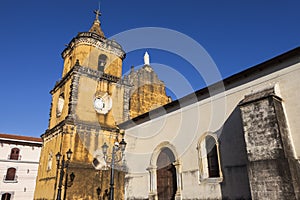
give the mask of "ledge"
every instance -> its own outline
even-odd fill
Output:
[[[223,177],[216,177],[212,178],[213,177],[209,178],[205,178],[200,180],[200,184],[204,183],[207,184],[217,184],[222,182],[223,181]]]

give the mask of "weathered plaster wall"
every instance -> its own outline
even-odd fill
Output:
[[[257,73],[243,79],[238,80],[230,85],[229,89],[222,93],[209,98],[204,98],[198,102],[154,119],[126,130],[126,139],[128,143],[128,147],[126,153],[129,172],[127,176],[132,177],[126,182],[126,186],[132,189],[126,193],[126,199],[132,199],[137,198],[136,194],[143,197],[149,195],[150,181],[149,174],[146,169],[149,167],[152,153],[156,147],[160,145],[163,141],[167,141],[174,146],[177,152],[178,159],[182,164],[182,188],[181,195],[182,199],[197,199],[220,198],[222,197],[231,198],[231,195],[249,197],[249,189],[245,178],[247,177],[246,170],[247,159],[245,158],[246,150],[242,150],[245,142],[242,135],[243,131],[241,120],[237,110],[239,103],[243,100],[245,95],[251,94],[266,88],[275,87],[280,89],[280,95],[283,99],[285,104],[285,110],[292,141],[291,144],[296,156],[300,155],[299,137],[300,124],[298,123],[300,119],[299,111],[297,102],[300,97],[300,92],[295,92],[300,84],[300,80],[296,77],[300,77],[300,64],[295,64],[286,68],[281,68],[281,65],[286,65],[289,63],[279,63],[273,68],[280,68],[276,71],[271,73],[267,71],[257,71]],[[221,133],[220,139],[222,167],[224,174],[224,180],[220,183],[215,183],[214,189],[210,190],[206,189],[209,183],[199,183],[197,176],[195,172],[199,170],[197,156],[197,143],[202,134],[208,131],[216,133]],[[150,117],[164,113],[163,107],[149,113]],[[134,179],[136,173],[143,174],[146,178],[138,177],[139,182]],[[234,190],[230,191],[229,183],[234,183]],[[244,178],[239,179],[240,175]],[[260,171],[254,171],[255,174]]]

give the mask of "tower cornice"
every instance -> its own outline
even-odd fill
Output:
[[[125,58],[126,54],[122,48],[121,45],[116,42],[116,41],[104,38],[95,33],[91,32],[81,32],[74,38],[73,38],[66,48],[64,50],[61,55],[62,55],[63,59],[65,59],[68,54],[70,54],[74,48],[81,45],[85,45],[92,46],[98,49],[115,55],[123,59]]]
[[[104,73],[100,71],[94,70],[87,67],[81,66],[78,64],[76,64],[61,80],[57,81],[54,87],[50,92],[50,94],[52,94],[59,88],[63,85],[64,85],[66,81],[70,79],[74,73],[77,74],[84,75],[88,77],[99,81],[102,80],[106,80],[110,82],[126,85],[126,83],[118,77],[108,74]]]

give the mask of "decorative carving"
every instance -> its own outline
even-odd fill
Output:
[[[101,75],[101,79],[102,79],[113,82],[117,83],[118,82],[120,78],[117,77],[109,74],[103,73],[102,77]]]
[[[123,59],[125,58],[125,53],[122,48],[116,41],[103,38],[96,34],[91,32],[83,32],[76,35],[78,36],[72,39],[72,40],[67,47],[62,53],[62,57],[65,58],[76,46],[81,45],[89,45],[97,48],[101,50],[115,55]]]

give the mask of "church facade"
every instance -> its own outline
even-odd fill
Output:
[[[299,102],[300,94],[298,90],[300,82],[300,48],[297,48],[263,63],[241,72],[222,81],[172,102],[152,111],[121,124],[126,131],[125,137],[128,144],[126,158],[128,169],[125,179],[125,199],[183,199],[187,200],[206,199],[300,199],[300,145]]]
[[[42,135],[43,142],[34,197],[35,200],[57,199],[58,195],[63,199],[108,199],[110,175],[107,164],[103,159],[101,148],[104,144],[108,144],[110,153],[115,142],[126,141],[125,159],[114,169],[115,199],[141,200],[146,199],[183,199],[187,200],[206,199],[300,199],[300,133],[300,118],[298,101],[300,94],[298,90],[300,70],[300,49],[293,50],[177,100],[173,101],[166,95],[164,83],[160,80],[152,68],[146,53],[144,67],[137,70],[132,69],[128,75],[122,77],[122,62],[126,55],[120,44],[113,40],[107,39],[102,31],[97,10],[95,19],[89,31],[77,33],[62,53],[64,64],[62,76],[51,91],[52,98],[48,130]],[[55,155],[62,155],[58,162]]]

